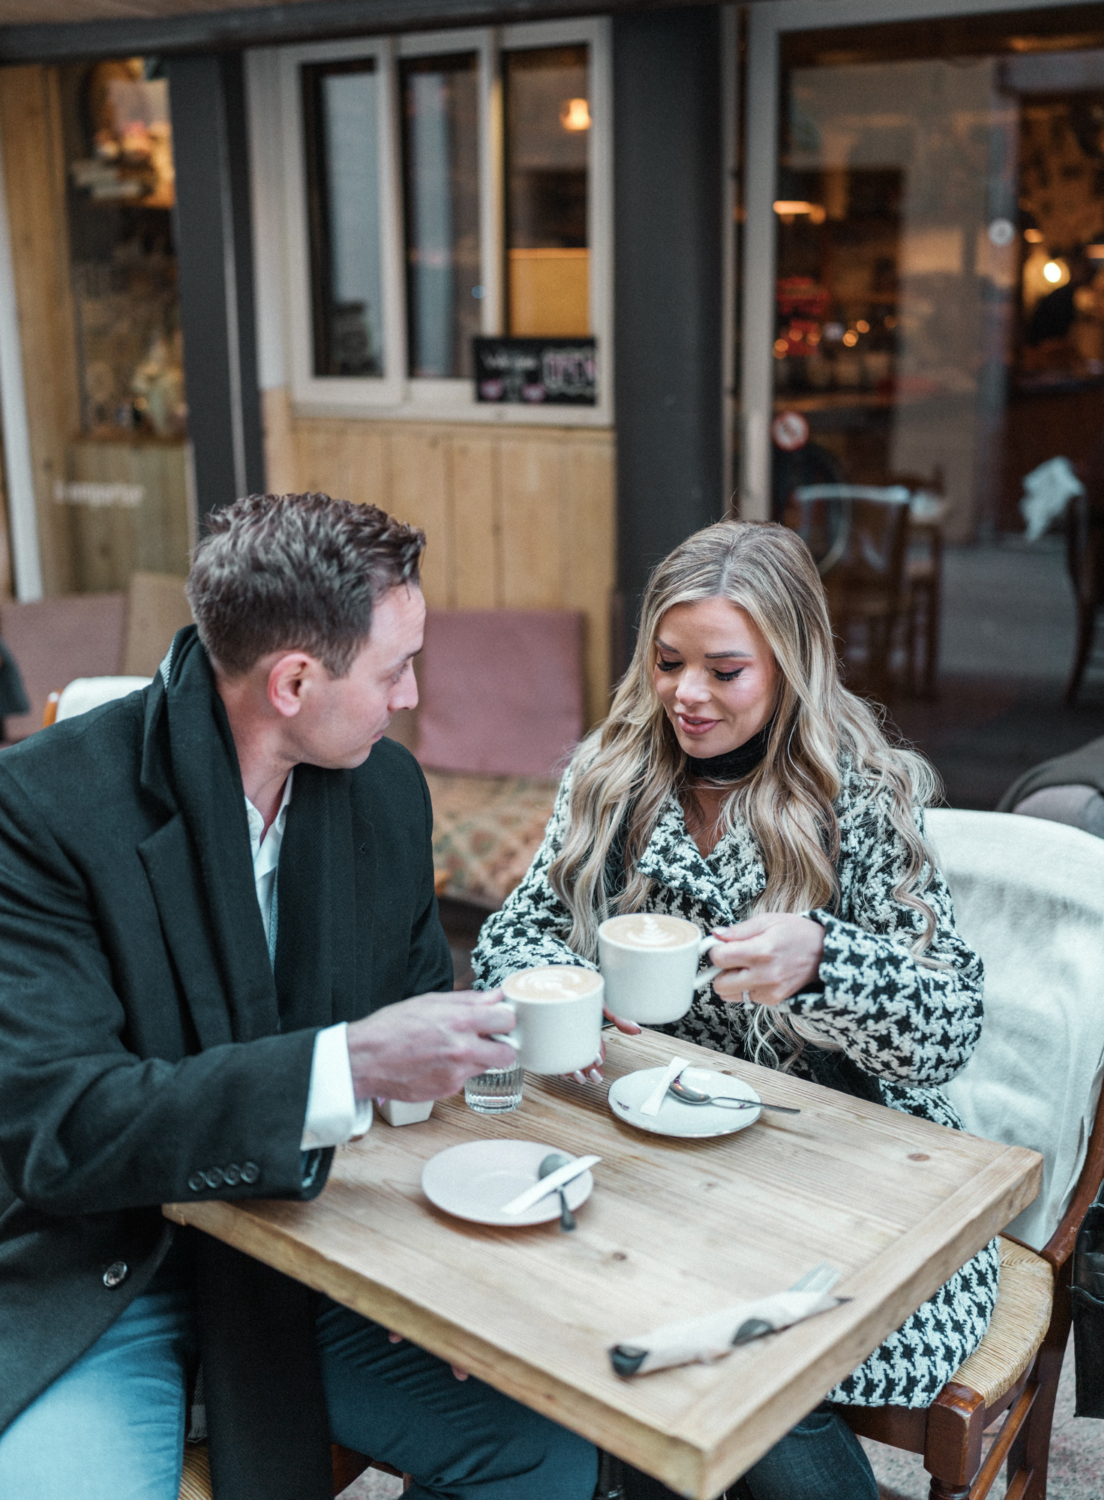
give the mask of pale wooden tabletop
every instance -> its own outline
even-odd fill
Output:
[[[668,1061],[674,1047],[698,1066],[725,1067],[754,1084],[764,1098],[801,1107],[800,1116],[763,1114],[751,1128],[726,1137],[691,1142],[644,1134],[612,1118],[604,1086],[527,1075],[523,1107],[505,1116],[475,1115],[457,1098],[440,1102],[428,1123],[394,1129],[379,1120],[365,1139],[338,1150],[326,1190],[311,1203],[260,1201],[167,1205],[169,1218],[196,1226],[394,1329],[698,1500],[708,1500],[743,1472],[1033,1197],[1041,1182],[1041,1158],[1031,1151],[987,1142],[650,1032],[632,1039],[609,1033],[606,1079]],[[485,1227],[453,1219],[430,1206],[418,1186],[424,1160],[459,1141],[490,1137],[532,1140],[573,1153],[600,1153],[593,1195],[577,1212],[578,1230],[564,1235],[557,1222],[526,1228]],[[661,1323],[786,1287],[822,1259],[844,1269],[837,1291],[853,1300],[826,1314],[736,1350],[722,1361],[622,1380],[610,1370],[607,1346]]]

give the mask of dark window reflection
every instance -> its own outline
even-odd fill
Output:
[[[308,66],[303,70],[312,278],[314,373],[320,376],[381,376],[384,368],[379,181],[378,176],[379,151],[378,80],[372,59],[349,63]]]
[[[479,151],[478,146],[478,67],[474,53],[412,59],[402,64],[403,140],[409,373],[415,377],[471,377],[471,338],[480,331]]]

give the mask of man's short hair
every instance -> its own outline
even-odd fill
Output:
[[[419,561],[426,542],[423,532],[393,519],[376,506],[355,504],[318,493],[250,496],[208,516],[208,532],[195,549],[186,591],[203,645],[216,665],[230,677],[248,673],[262,656],[280,650],[303,650],[320,661],[333,677],[343,677],[369,636],[374,603],[394,585],[417,584]]]

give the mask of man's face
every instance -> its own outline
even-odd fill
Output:
[[[362,764],[389,724],[395,711],[416,707],[418,696],[412,659],[422,648],[426,607],[419,587],[405,584],[390,588],[374,605],[369,638],[344,677],[315,679],[300,711],[288,726],[300,761],[327,769],[352,769]]]

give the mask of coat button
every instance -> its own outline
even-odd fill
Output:
[[[230,1163],[223,1170],[223,1179],[226,1185],[232,1187],[236,1186],[242,1180],[242,1170],[236,1163]]]
[[[111,1289],[118,1287],[127,1277],[129,1273],[129,1266],[124,1261],[115,1261],[103,1273],[102,1280],[105,1287]]]
[[[194,1192],[198,1192],[204,1189],[207,1185],[205,1175],[200,1172],[195,1172],[188,1177],[187,1184],[189,1189]]]
[[[207,1185],[210,1189],[215,1189],[222,1185],[223,1179],[223,1174],[222,1169],[215,1167],[208,1170],[203,1174]]]
[[[255,1162],[247,1161],[241,1166],[241,1179],[244,1184],[251,1185],[257,1182],[260,1176],[260,1168]]]

